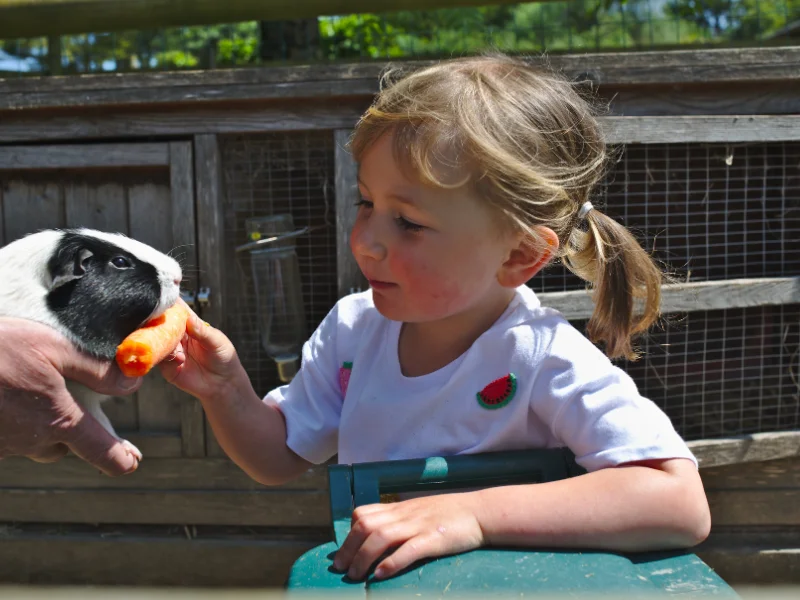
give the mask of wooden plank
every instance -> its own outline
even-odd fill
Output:
[[[350,249],[349,241],[350,233],[358,211],[356,203],[360,197],[357,181],[358,173],[358,167],[347,147],[347,142],[352,130],[346,129],[342,129],[334,131],[335,191],[336,223],[337,269],[337,284],[338,294],[340,298],[350,293],[367,289],[368,285],[355,260]]]
[[[742,115],[738,116],[654,116],[608,117],[600,118],[607,142],[614,144],[646,144],[661,143],[766,142],[791,141],[800,139],[800,115]]]
[[[0,521],[23,522],[70,523],[171,524],[324,527],[330,524],[330,517],[327,492],[317,490],[209,491],[97,490],[67,490],[2,488],[0,492]]]
[[[734,438],[688,441],[689,447],[695,455],[701,468],[717,467],[745,463],[767,461],[800,456],[800,430],[782,432],[762,433],[739,436]]]
[[[185,289],[196,289],[194,282],[195,278],[193,270],[198,263],[196,229],[194,178],[192,146],[191,142],[173,142],[169,144],[170,154],[170,185],[172,217],[171,221],[173,245],[176,259],[181,263],[184,273],[184,281],[181,286]],[[187,394],[180,394],[182,455],[189,457],[205,456],[205,418],[201,403]]]
[[[662,289],[661,311],[666,314],[674,313],[760,306],[790,304],[800,302],[800,277],[780,277],[774,278],[727,280],[664,285]],[[589,318],[594,310],[594,305],[588,291],[579,290],[566,292],[549,292],[537,294],[543,305],[557,309],[568,319],[582,319]]]
[[[75,593],[82,599],[152,597],[189,595],[197,599],[216,594],[236,599],[250,598],[264,600],[284,597],[280,589],[284,585],[292,564],[305,551],[328,540],[326,530],[310,529],[302,533],[262,532],[255,534],[243,528],[205,533],[206,528],[121,526],[90,527],[69,525],[41,526],[15,524],[0,531],[0,579],[5,585],[20,584],[25,586],[13,590],[3,589],[9,597],[56,598],[64,588],[50,587],[46,589],[35,587],[50,584],[81,586],[79,590],[63,591],[72,597]],[[183,586],[185,593],[176,587],[161,594],[150,589],[154,586]],[[222,587],[220,591],[198,589],[207,586]],[[91,586],[114,586],[98,589]]]
[[[710,468],[701,468],[700,472],[705,489],[718,491],[731,490],[756,490],[779,489],[800,490],[800,454],[789,458],[748,463],[731,464]]]
[[[29,460],[20,458],[5,459],[0,470],[2,487],[37,488],[46,487],[72,489],[118,489],[181,490],[326,490],[328,483],[326,465],[315,466],[291,482],[278,486],[265,486],[253,480],[232,461],[226,458],[157,458],[143,461],[134,476],[113,478],[102,475],[80,459],[70,457],[56,463],[39,468]],[[31,478],[32,469],[36,469],[37,477]]]
[[[10,180],[4,186],[4,199],[5,241],[9,243],[26,235],[42,229],[64,227],[64,206],[62,192],[59,186],[54,183],[37,183],[30,181]]]
[[[70,140],[78,138],[105,138],[158,136],[174,136],[202,134],[260,132],[267,131],[290,131],[316,129],[334,129],[353,126],[368,104],[368,98],[357,101],[344,101],[333,103],[316,104],[296,102],[287,105],[250,108],[230,108],[220,105],[216,110],[204,109],[175,111],[133,112],[96,114],[84,113],[69,115],[25,115],[0,113],[0,142],[50,140]]]
[[[210,305],[199,309],[204,319],[217,327],[224,329],[224,288],[225,248],[221,159],[217,136],[212,134],[195,135],[194,144],[198,254],[199,273],[198,278],[200,287],[210,288]],[[219,445],[207,420],[205,431],[206,441],[206,454],[210,456],[224,456],[224,452]]]
[[[159,490],[238,490],[293,489],[306,490],[311,489],[326,490],[328,483],[325,465],[314,467],[296,479],[281,486],[268,487],[254,481],[231,460],[222,458],[152,458],[143,450],[145,457],[134,474],[123,477],[108,477],[78,458],[70,456],[56,463],[42,465],[23,458],[7,458],[0,463],[0,487],[37,489],[44,488],[67,489],[136,489]]]
[[[608,104],[611,115],[639,116],[654,115],[661,116],[716,115],[771,115],[800,113],[800,82],[794,81],[779,82],[764,82],[757,85],[720,84],[706,87],[697,85],[689,86],[608,86],[598,89],[598,99]]]
[[[170,188],[153,183],[143,183],[130,186],[128,190],[128,215],[131,237],[150,245],[163,252],[169,252],[173,246],[172,220],[175,216],[172,211]],[[160,372],[154,372],[144,379],[141,387],[137,393],[138,421],[139,430],[145,432],[179,433],[181,424],[182,393],[165,382]]]
[[[0,181],[0,247],[4,246],[6,237],[5,233],[4,214],[4,206],[3,197],[5,185],[4,181]]]
[[[166,144],[150,143],[128,143],[124,144],[98,144],[0,147],[0,170],[45,169],[67,169],[133,167],[155,167],[168,165],[168,148]]]
[[[231,0],[221,3],[216,0],[194,0],[188,3],[157,0],[26,0],[6,0],[0,10],[0,38],[34,37],[58,34],[164,28],[191,25],[208,25],[254,20],[271,20],[313,18],[319,15],[336,15],[374,11],[377,7],[371,0],[273,0],[266,2],[259,0]],[[382,0],[378,10],[410,10],[455,7],[483,4],[485,0]],[[509,3],[515,0],[495,0],[495,4]]]
[[[181,457],[181,439],[177,432],[173,433],[167,432],[143,432],[136,430],[118,430],[118,434],[122,437],[130,441],[139,448],[143,455],[145,460],[149,457]]]
[[[0,80],[0,110],[78,106],[127,105],[186,102],[213,102],[284,98],[324,98],[360,95],[371,96],[377,91],[379,75],[387,63],[371,62],[185,72],[86,75],[64,78],[21,78]],[[800,64],[800,47],[779,47],[775,48],[740,48],[559,55],[529,58],[533,65],[545,64],[571,79],[588,80],[602,87],[659,86],[672,88],[680,84],[726,84],[746,82],[782,82],[782,86],[800,80],[800,74],[794,65]],[[405,61],[392,63],[402,68],[419,68],[433,61]]]
[[[753,597],[760,597],[765,591],[781,585],[796,584],[800,579],[800,528],[782,527],[778,528],[766,527],[739,527],[733,528],[715,527],[712,531],[708,539],[695,549],[697,555],[728,583],[739,588],[743,586],[772,586],[760,589]],[[795,597],[787,593],[784,598]]]
[[[713,523],[717,526],[741,526],[748,525],[771,526],[800,526],[800,489],[768,489],[764,490],[752,489],[750,490],[706,490]]]

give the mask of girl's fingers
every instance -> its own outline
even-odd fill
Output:
[[[401,524],[394,524],[379,528],[368,536],[356,553],[348,570],[348,577],[355,580],[359,580],[365,577],[371,566],[390,549],[404,543],[410,536],[406,534]]]
[[[377,579],[383,579],[393,576],[414,563],[421,559],[441,555],[442,553],[440,546],[441,537],[418,535],[409,539],[400,545],[393,553],[378,564],[373,575]]]
[[[386,512],[378,511],[374,511],[367,517],[364,512],[368,507],[358,507],[353,515],[353,519],[351,529],[347,537],[336,554],[333,565],[335,569],[342,571],[346,571],[350,569],[353,559],[367,538],[379,527],[391,519]],[[382,505],[373,505],[379,507]]]

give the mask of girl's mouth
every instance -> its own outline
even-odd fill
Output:
[[[387,289],[396,286],[396,284],[377,280],[373,280],[369,279],[368,282],[370,286],[374,289],[379,290]]]

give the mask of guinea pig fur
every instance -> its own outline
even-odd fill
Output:
[[[79,349],[101,359],[113,360],[118,346],[124,338],[148,320],[162,313],[178,299],[182,273],[179,264],[172,258],[145,244],[123,235],[82,228],[40,231],[17,240],[0,249],[0,315],[33,320],[52,327],[65,336]],[[67,382],[72,395],[113,435],[119,438],[99,404],[106,397],[73,382]],[[141,460],[141,453],[129,442],[122,440],[128,450]]]

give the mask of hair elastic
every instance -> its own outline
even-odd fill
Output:
[[[586,218],[588,214],[594,207],[590,201],[586,201],[581,207],[578,213],[578,220],[581,221]]]

